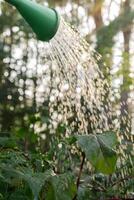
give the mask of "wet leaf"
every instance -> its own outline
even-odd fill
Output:
[[[106,174],[112,174],[115,170],[116,163],[117,159],[117,154],[115,150],[112,148],[116,145],[117,141],[116,135],[113,133],[107,133],[105,134],[95,135],[89,134],[91,135],[77,136],[76,136],[78,143],[82,150],[83,151],[85,152],[86,156],[86,157],[94,167],[96,170],[97,171]]]

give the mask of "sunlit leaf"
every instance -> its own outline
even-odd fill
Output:
[[[86,157],[98,172],[101,172],[105,174],[110,174],[114,172],[116,164],[117,158],[117,154],[115,150],[112,148],[116,145],[117,141],[116,137],[114,133],[106,133],[108,134],[92,135],[93,134],[81,136],[76,136],[78,141],[78,143],[82,150],[85,152],[86,156]]]

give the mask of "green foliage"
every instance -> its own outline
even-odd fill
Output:
[[[95,167],[96,171],[101,172],[105,174],[111,174],[115,171],[115,167],[117,159],[117,154],[113,148],[117,143],[117,139],[115,134],[110,132],[110,133],[103,134],[93,135],[77,136],[78,142],[79,145],[86,155],[86,157],[94,167]]]
[[[44,163],[44,158],[38,154],[28,155],[19,150],[12,149],[10,145],[10,149],[9,147],[9,143],[10,139],[8,138],[0,138],[0,144],[4,145],[5,146],[1,146],[0,157],[0,186],[1,198],[7,199],[6,198],[6,187],[8,186],[7,192],[9,196],[10,199],[14,198],[18,199],[22,199],[23,196],[27,199],[31,198],[38,199],[40,195],[44,197],[44,190],[45,192],[45,198],[49,200],[55,200],[53,199],[59,200],[63,198],[67,200],[71,200],[74,196],[76,193],[76,187],[74,179],[74,176],[70,173],[63,174],[59,175],[56,175],[49,165],[49,164],[45,167],[43,166],[47,163],[46,159]],[[38,162],[38,166],[36,161],[39,161],[43,164],[39,168],[40,163]],[[11,194],[10,193],[10,189],[13,188],[13,190]],[[31,158],[34,156],[35,160]],[[42,193],[41,195],[41,191],[42,189]],[[63,193],[62,197],[61,193]],[[5,143],[6,140],[6,145]],[[38,160],[37,158],[38,155]]]
[[[0,137],[0,142],[1,146],[0,157],[0,175],[1,183],[5,185],[8,185],[9,188],[14,188],[14,193],[13,191],[11,195],[10,193],[10,198],[16,195],[17,197],[15,198],[21,198],[24,194],[24,190],[26,196],[33,195],[34,199],[38,199],[39,195],[45,195],[46,200],[59,200],[65,198],[63,199],[69,200],[73,199],[76,193],[76,188],[74,174],[73,176],[70,172],[63,174],[59,175],[54,173],[49,164],[46,169],[43,164],[48,161],[43,162],[44,157],[40,156],[37,161],[37,155],[36,157],[35,154],[31,155],[31,156],[24,153],[20,150],[14,149],[13,142],[14,141],[7,137],[5,138]],[[37,164],[37,163],[41,158],[42,166],[40,168]],[[78,137],[83,137],[81,136],[77,136],[79,141],[83,140],[82,139]],[[109,144],[113,145],[113,142],[109,142]],[[31,158],[35,156],[35,159]],[[1,193],[3,191],[3,187],[2,189]],[[7,198],[6,196],[3,198]],[[111,140],[112,141],[113,137]],[[48,168],[49,165],[49,170]],[[61,195],[62,192],[62,197]],[[42,194],[41,193],[42,190]]]
[[[91,173],[87,169],[86,172],[83,168],[83,173],[82,177],[78,177],[83,181],[78,186],[78,191],[76,185],[77,179],[76,170],[75,168],[70,171],[65,168],[65,172],[59,174],[57,170],[59,167],[59,162],[55,162],[54,163],[53,156],[49,157],[49,151],[45,154],[43,154],[39,151],[24,153],[21,149],[21,145],[17,144],[16,139],[12,139],[8,137],[0,137],[0,198],[5,200],[8,199],[14,199],[18,200],[20,199],[24,199],[58,200],[62,199],[71,200],[76,197],[78,200],[89,199],[96,199],[100,197],[100,195],[104,198],[116,196],[120,195],[121,197],[125,195],[128,191],[132,192],[133,184],[133,180],[131,176],[125,178],[125,187],[121,187],[120,192],[118,187],[122,182],[121,178],[116,177],[116,172],[118,175],[120,168],[115,172],[115,167],[117,156],[115,152],[114,147],[118,148],[116,134],[112,132],[106,132],[106,133],[94,135],[82,135],[72,136],[66,139],[66,144],[61,140],[62,144],[70,146],[70,150],[75,147],[77,150],[77,156],[79,155],[76,141],[78,141],[78,144],[85,153],[86,157],[97,171]],[[64,148],[60,150],[62,154],[57,152],[58,150],[59,152],[58,145],[56,142],[54,150],[57,155],[57,161],[59,161],[62,155],[67,153]],[[76,166],[78,164],[78,160],[74,159],[74,155],[70,155],[74,161]],[[130,165],[129,161],[128,164],[123,163],[125,167]],[[62,162],[63,167],[66,163]],[[104,174],[110,174],[110,177]]]
[[[12,148],[16,146],[17,145],[15,140],[8,137],[0,137],[0,148],[3,147]]]
[[[91,197],[91,192],[88,188],[84,187],[79,187],[78,194],[78,200],[89,200]]]
[[[59,175],[51,177],[51,179],[49,181],[48,187],[47,189],[46,200],[61,200],[63,199],[68,200],[72,200],[76,193],[76,186],[74,182],[74,178],[71,173],[67,173],[65,174]]]
[[[31,170],[27,169],[23,169],[22,171],[15,171],[16,174],[19,180],[20,177],[20,179],[26,181],[24,182],[28,183],[29,186],[32,192],[35,199],[37,199],[42,188],[45,183],[46,180],[51,176],[52,176],[52,171],[47,171],[43,173],[36,173]]]
[[[103,55],[105,55],[106,51],[108,53],[110,51],[114,44],[114,37],[119,31],[123,30],[132,23],[132,22],[134,18],[134,11],[130,9],[128,13],[128,9],[123,13],[121,14],[116,18],[112,21],[111,21],[109,25],[104,26],[99,29],[97,33],[97,51],[101,53]]]

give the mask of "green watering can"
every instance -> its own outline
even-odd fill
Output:
[[[45,7],[38,4],[30,0],[7,0],[5,1],[16,7],[17,9],[24,18],[28,23],[31,27],[37,36],[38,39],[42,41],[48,41],[53,38],[57,31],[59,26],[60,21],[60,17],[56,10]]]

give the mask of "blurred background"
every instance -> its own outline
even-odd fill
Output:
[[[51,86],[51,77],[47,75],[49,66],[51,65],[46,43],[46,52],[42,46],[42,42],[38,42],[30,30],[30,28],[15,9],[3,1],[0,1],[0,128],[1,136],[7,136],[12,135],[20,140],[23,145],[25,151],[32,149],[37,148],[37,143],[45,152],[48,148],[48,142],[52,136],[50,132],[49,114],[48,103],[49,105]],[[125,123],[121,121],[122,125],[121,124],[122,129],[128,127],[128,124],[130,124],[128,132],[134,134],[134,23],[134,0],[76,0],[72,1],[58,0],[52,0],[48,1],[42,0],[38,0],[40,4],[56,8],[59,13],[63,16],[65,20],[73,26],[89,43],[96,51],[102,55],[102,59],[105,64],[100,67],[106,78],[110,83],[115,95],[111,98],[115,111],[119,118],[126,117]],[[58,132],[60,132],[63,127],[58,127]],[[46,80],[42,79],[44,73]]]

